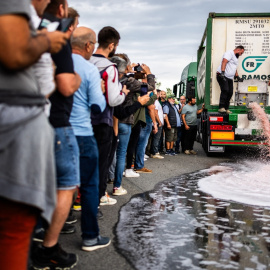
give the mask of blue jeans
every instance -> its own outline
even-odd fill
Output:
[[[144,157],[145,151],[148,141],[150,134],[152,130],[152,122],[148,123],[147,123],[145,127],[141,129],[136,151],[134,168],[137,169],[142,169],[144,166]]]
[[[119,140],[117,149],[116,154],[116,165],[115,174],[114,187],[120,187],[122,181],[123,173],[125,166],[125,162],[127,149],[130,137],[131,131],[131,125],[129,124],[119,123],[119,129],[118,136]]]
[[[82,209],[81,214],[81,222],[82,238],[85,240],[91,239],[97,237],[99,234],[99,228],[97,220],[97,214],[99,202],[99,157],[97,144],[94,136],[76,136],[79,147],[80,153],[80,166],[81,184],[80,188],[81,196],[81,205]]]
[[[109,179],[115,179],[115,174],[116,160],[116,152],[115,152],[113,160],[111,166],[109,167],[108,178]]]
[[[160,126],[162,127],[158,127],[158,132],[155,134],[153,134],[151,148],[150,152],[154,155],[159,152],[159,146],[160,138],[162,134],[162,128],[164,127]]]
[[[72,126],[65,127],[55,128],[55,155],[57,178],[57,190],[67,190],[76,188],[80,183],[79,160],[79,151],[77,142],[72,128]]]

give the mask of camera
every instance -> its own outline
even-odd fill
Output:
[[[137,72],[143,72],[143,69],[139,63],[138,64],[138,65],[134,67],[134,71]]]
[[[138,80],[139,79],[143,79],[145,78],[145,74],[143,70],[143,69],[139,63],[138,65],[134,67],[134,69],[135,73],[134,78]]]
[[[122,85],[122,86],[126,85],[127,82],[129,78],[129,76],[125,75],[123,76],[122,77],[119,81]]]

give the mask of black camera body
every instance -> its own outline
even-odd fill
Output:
[[[138,80],[139,79],[144,79],[145,77],[145,72],[144,74],[143,69],[139,63],[138,65],[134,67],[134,69],[135,73],[134,78]]]
[[[138,65],[134,67],[134,71],[137,72],[143,72],[143,69],[139,63],[138,64]]]

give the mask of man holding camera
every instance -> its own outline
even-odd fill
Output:
[[[226,52],[223,56],[222,61],[217,70],[217,74],[216,77],[221,89],[221,92],[219,104],[219,109],[218,111],[222,113],[232,113],[229,109],[230,100],[233,94],[233,80],[234,78],[238,80],[239,81],[244,81],[238,75],[237,71],[238,59],[244,52],[244,47],[242,46],[237,46],[234,50],[230,50]]]
[[[147,127],[146,111],[148,107],[153,105],[157,97],[156,94],[150,94],[150,100],[143,106],[134,114],[134,122],[131,133],[127,151],[126,177],[139,177],[139,172],[153,172],[145,168],[144,167],[144,156],[145,150],[147,143],[152,127],[151,119],[154,119],[156,129],[157,131],[154,109],[151,112],[151,117],[148,116],[148,125]],[[151,73],[150,69],[146,64],[140,65],[141,69],[135,68],[135,73],[134,78],[130,77],[126,85],[129,90],[133,89],[137,94],[137,96],[143,94],[141,92],[142,86],[147,86],[149,92],[151,93],[155,88],[155,76]],[[135,172],[131,169],[133,156],[137,147],[135,163],[135,169],[137,169],[137,172]],[[144,83],[143,81],[139,81],[138,77],[143,77]],[[141,134],[141,128],[144,131]]]

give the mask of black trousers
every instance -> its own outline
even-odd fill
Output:
[[[182,146],[182,151],[189,150],[193,150],[194,143],[196,139],[197,129],[197,125],[189,125],[190,129],[189,130],[183,129],[184,134],[182,134],[183,136],[183,142],[184,150]]]
[[[217,75],[217,80],[220,86],[221,90],[219,105],[219,108],[225,108],[226,110],[229,108],[230,100],[233,94],[233,80],[229,79],[225,77],[225,81],[218,73]]]
[[[132,164],[133,156],[135,152],[136,148],[138,142],[141,129],[141,124],[138,122],[132,129],[131,133],[127,150],[126,167],[126,169],[131,169]]]
[[[107,176],[109,169],[110,166],[112,162],[114,153],[116,150],[117,143],[117,139],[114,134],[113,128],[106,124],[99,124],[101,125],[97,125],[93,126],[94,135],[96,139],[98,147],[99,153],[99,198],[100,198],[105,195],[105,194],[107,187]]]

